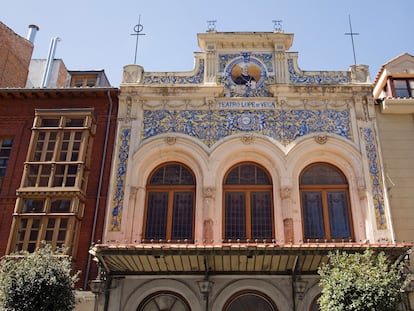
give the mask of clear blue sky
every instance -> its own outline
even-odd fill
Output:
[[[70,1],[32,0],[8,0],[1,4],[0,20],[22,37],[27,37],[29,24],[37,24],[40,28],[35,40],[34,58],[46,58],[51,38],[56,36],[62,39],[57,45],[56,57],[61,58],[69,70],[87,70],[104,69],[112,85],[119,86],[121,81],[123,66],[134,63],[135,37],[131,35],[140,15],[144,35],[139,38],[137,61],[147,71],[190,71],[194,64],[193,52],[200,51],[197,43],[197,34],[207,31],[207,20],[216,20],[216,30],[221,32],[254,31],[273,31],[273,20],[282,20],[282,26],[284,31],[295,35],[291,51],[299,52],[298,64],[302,70],[347,70],[354,62],[350,36],[344,34],[349,31],[348,15],[351,16],[353,31],[360,34],[354,37],[357,64],[369,65],[371,77],[375,77],[382,64],[406,51],[414,56],[414,27],[412,18],[414,10],[414,0],[251,0],[230,1],[226,0],[121,0],[117,1],[101,0],[74,0]]]

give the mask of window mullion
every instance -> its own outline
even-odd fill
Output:
[[[252,208],[251,199],[251,193],[252,192],[248,191],[244,194],[246,194],[245,204],[246,204],[245,210],[246,214],[246,238],[250,239],[252,238],[251,227],[251,217],[252,213],[251,208]]]
[[[327,194],[327,190],[323,190],[321,191],[322,199],[323,214],[324,220],[325,232],[325,236],[327,240],[331,240],[330,225],[328,205]]]
[[[40,222],[38,230],[37,240],[36,243],[36,247],[38,247],[41,245],[41,241],[45,240],[45,237],[47,226],[48,217],[40,217]]]
[[[23,242],[22,245],[22,250],[27,250],[29,245],[31,232],[32,230],[33,218],[27,218],[26,227],[24,228],[25,232],[24,236],[23,241],[17,241],[19,242]],[[22,218],[20,218],[19,224],[19,228],[21,228],[22,222]]]
[[[55,147],[53,153],[52,160],[53,162],[57,162],[59,161],[60,151],[62,146],[63,138],[64,131],[61,130],[57,132],[56,137]]]
[[[68,162],[70,162],[72,158],[73,149],[75,138],[76,131],[71,131],[70,133],[70,137],[68,143],[68,147],[65,161]]]
[[[53,231],[52,238],[50,242],[51,242],[53,250],[54,249],[56,249],[57,245],[57,243],[59,232],[60,225],[61,221],[61,217],[57,217],[53,219],[55,219]]]
[[[167,240],[171,239],[172,233],[172,225],[173,219],[172,221],[173,215],[174,201],[174,197],[175,191],[171,190],[173,191],[169,191],[168,196],[168,204],[167,217],[166,234],[166,238]]]

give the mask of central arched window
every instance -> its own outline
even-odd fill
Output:
[[[193,240],[194,222],[195,190],[195,180],[191,171],[183,165],[176,163],[169,163],[158,168],[152,174],[147,185],[147,192],[144,237],[148,240],[154,239],[173,240]]]
[[[316,163],[305,168],[300,177],[300,187],[304,237],[305,241],[319,239],[325,240],[344,239],[348,240],[353,238],[348,186],[347,179],[341,171],[332,165],[325,163]]]
[[[243,163],[231,169],[225,177],[223,188],[224,196],[224,239],[231,239],[234,243],[238,240],[244,241],[248,239],[270,239],[274,238],[273,217],[272,183],[267,173],[258,165],[251,163]]]

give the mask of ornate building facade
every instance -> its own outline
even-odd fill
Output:
[[[97,242],[91,250],[105,275],[105,289],[100,296],[100,306],[106,310],[144,311],[155,310],[318,310],[316,300],[319,294],[317,269],[327,258],[328,252],[338,249],[354,252],[370,247],[386,251],[391,258],[400,259],[410,247],[406,244],[396,243],[384,179],[377,132],[375,108],[367,65],[351,66],[348,71],[302,71],[298,65],[298,53],[289,51],[294,36],[283,31],[252,33],[217,32],[213,31],[197,35],[201,52],[195,53],[195,66],[193,72],[147,72],[139,65],[125,66],[120,90],[118,119],[111,181],[103,241]]]

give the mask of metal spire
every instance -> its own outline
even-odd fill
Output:
[[[349,19],[349,23],[350,31],[349,33],[345,33],[345,35],[350,35],[351,37],[353,51],[354,61],[355,66],[356,64],[356,56],[355,52],[354,39],[353,40],[354,35],[359,35],[359,33],[354,33],[352,30],[351,18],[350,15],[348,15]]]
[[[139,15],[139,17],[138,24],[134,26],[134,29],[133,29],[135,33],[134,34],[130,34],[136,36],[136,42],[135,53],[134,64],[136,64],[137,54],[138,48],[139,36],[142,35],[146,35],[141,33],[143,30],[143,25],[141,25],[140,21],[141,15]]]

